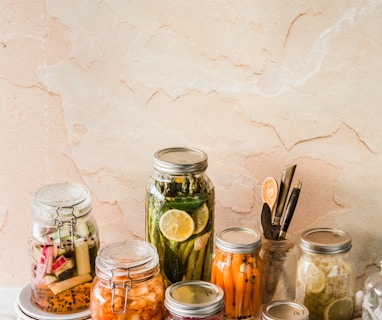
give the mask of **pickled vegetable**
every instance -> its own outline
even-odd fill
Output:
[[[163,174],[156,178],[149,186],[146,197],[146,239],[156,246],[160,260],[161,272],[165,280],[166,287],[175,282],[183,280],[202,280],[209,281],[213,246],[214,193],[207,177],[200,174],[193,174],[178,176],[174,176]]]

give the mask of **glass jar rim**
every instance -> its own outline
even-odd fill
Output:
[[[172,174],[194,173],[203,172],[207,169],[208,165],[208,156],[204,151],[194,148],[176,147],[158,150],[154,155],[154,167],[157,171]]]
[[[215,236],[215,244],[217,248],[226,252],[233,253],[250,253],[255,251],[260,248],[262,243],[260,234],[253,230],[249,228],[241,227],[230,227],[220,230]]]
[[[145,281],[149,278],[151,278],[159,273],[159,258],[156,247],[150,243],[143,240],[123,240],[125,241],[116,242],[105,246],[99,250],[96,259],[96,275],[105,280],[111,280],[115,277],[127,277],[133,282],[138,282]]]

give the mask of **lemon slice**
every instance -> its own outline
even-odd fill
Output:
[[[203,205],[198,208],[198,209],[191,213],[191,216],[193,220],[195,225],[195,230],[194,228],[193,234],[197,234],[204,230],[208,222],[209,216],[209,211],[207,205],[204,203]]]
[[[318,293],[322,292],[325,288],[326,284],[326,278],[325,273],[314,265],[314,264],[311,263],[306,266],[305,273],[305,287],[306,291],[313,293]]]
[[[160,230],[165,237],[170,240],[181,242],[187,240],[193,233],[195,228],[195,224],[193,219],[187,212],[180,210],[174,209],[170,209],[164,213],[161,217],[159,222],[159,226]]]
[[[338,299],[335,300],[326,307],[324,311],[324,320],[347,320],[352,319],[353,311],[353,304],[352,300],[346,297]]]

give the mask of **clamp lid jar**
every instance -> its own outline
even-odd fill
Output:
[[[32,302],[43,311],[55,313],[74,313],[89,308],[90,302],[90,288],[95,272],[95,260],[99,246],[98,227],[91,213],[92,207],[89,191],[83,186],[76,183],[66,182],[47,185],[39,189],[35,194],[32,203],[33,222],[30,240],[30,254],[32,266],[31,287]]]
[[[159,260],[157,252],[154,246],[147,242],[140,240],[126,240],[126,241],[110,244],[100,249],[96,261],[96,276],[93,282],[91,297],[91,318],[96,320],[117,318],[123,320],[131,319],[136,316],[148,319],[162,319],[164,312],[163,302],[164,300],[164,286],[163,279],[159,271]]]

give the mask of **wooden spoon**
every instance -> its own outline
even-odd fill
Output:
[[[264,181],[262,187],[261,194],[263,202],[263,203],[267,203],[272,213],[277,200],[278,200],[279,190],[277,181],[272,177],[267,177]]]

